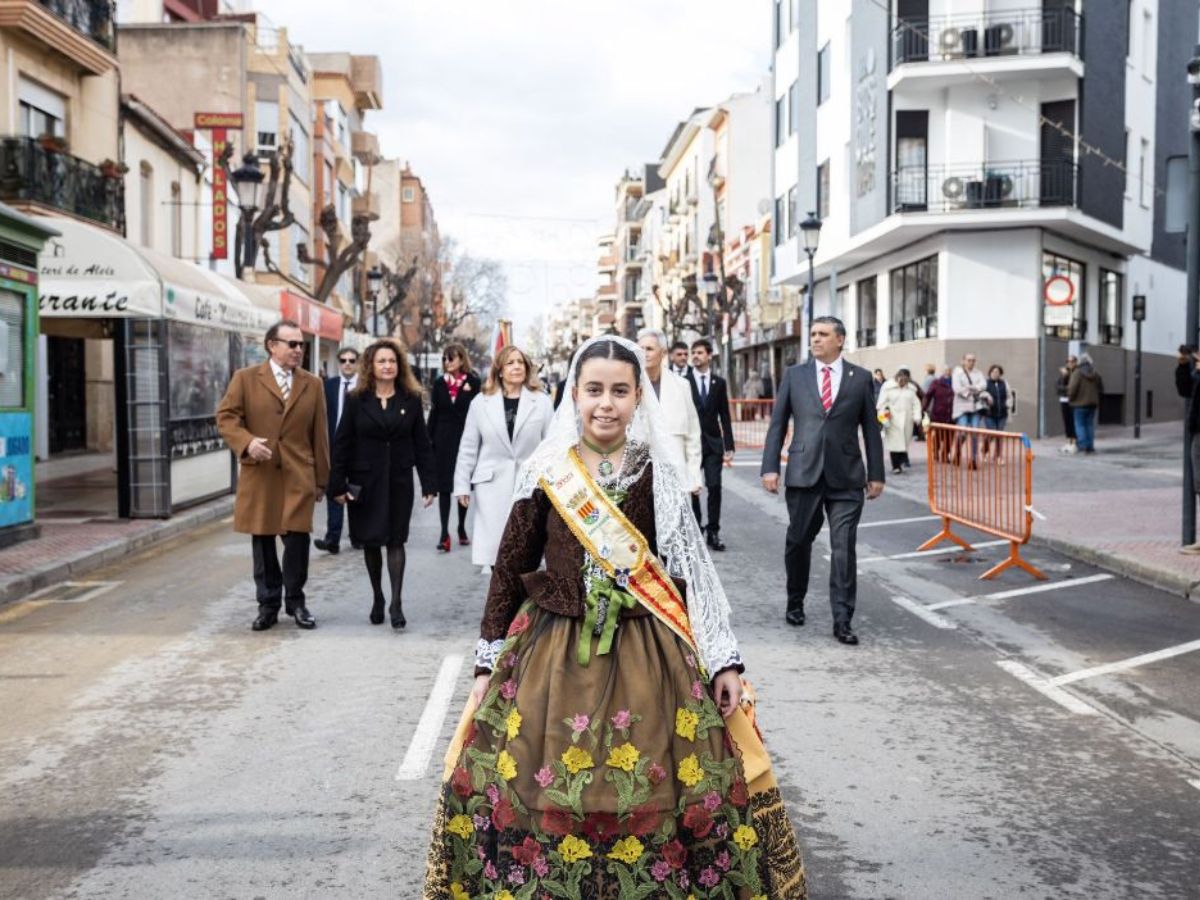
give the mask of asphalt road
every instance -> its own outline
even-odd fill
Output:
[[[904,558],[937,529],[920,505],[891,495],[869,505],[860,536],[859,648],[833,642],[824,586],[827,568],[818,554],[807,627],[793,630],[782,623],[783,502],[758,488],[752,465],[727,470],[724,537],[730,549],[717,560],[734,608],[734,623],[760,699],[759,718],[807,858],[813,898],[1186,898],[1200,895],[1200,644],[1200,607],[1034,548],[1028,555],[1051,576],[1052,589],[997,597],[1035,584],[1019,572],[987,584],[975,580],[1004,548]],[[0,896],[18,898],[417,898],[442,755],[469,683],[472,651],[486,581],[457,546],[447,558],[435,555],[436,512],[418,510],[410,543],[406,633],[368,625],[369,591],[359,554],[313,555],[309,605],[321,624],[303,633],[288,621],[264,635],[248,631],[254,611],[248,540],[219,524],[88,578],[98,583],[0,610]]]

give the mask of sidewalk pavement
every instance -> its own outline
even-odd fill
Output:
[[[97,518],[59,520],[49,517],[39,521],[40,537],[0,549],[0,607],[48,586],[67,580],[78,579],[90,571],[182,534],[200,525],[232,515],[234,497],[230,495],[192,507],[167,520]]]
[[[1034,519],[1032,542],[1172,593],[1200,600],[1200,557],[1180,554],[1182,523],[1182,423],[1170,422],[1142,427],[1142,438],[1134,440],[1132,427],[1106,427],[1098,430],[1095,455],[1061,454],[1062,439],[1032,440],[1034,481],[1033,506],[1045,519]],[[889,475],[887,490],[927,504],[926,444],[914,443],[910,452],[912,467],[900,476]]]

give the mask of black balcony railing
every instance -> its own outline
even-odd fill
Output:
[[[1083,57],[1082,33],[1082,17],[1071,8],[996,11],[980,14],[965,14],[924,18],[906,18],[895,21],[892,30],[892,66],[905,63],[1061,52]]]
[[[54,147],[53,143],[25,137],[0,137],[0,198],[9,202],[23,201],[40,203],[108,226],[124,234],[124,182],[119,170],[104,172],[101,168]]]
[[[114,4],[108,0],[37,0],[42,6],[100,45],[111,51],[115,51]]]
[[[1052,161],[1028,161],[899,168],[891,173],[893,212],[946,212],[969,209],[1029,208],[1078,205],[1078,166],[1070,160]]]
[[[889,339],[891,343],[915,340],[936,338],[938,334],[938,320],[936,315],[922,316],[892,322],[889,327]]]
[[[876,346],[876,328],[859,328],[856,332],[856,346],[859,348]]]

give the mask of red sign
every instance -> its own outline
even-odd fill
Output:
[[[197,112],[194,116],[194,128],[199,130],[208,129],[235,129],[239,130],[243,128],[243,116],[241,112],[231,113]]]
[[[218,162],[224,152],[227,141],[226,130],[216,128],[212,133],[213,167],[212,230],[213,230],[211,259],[228,259],[227,191],[227,180],[225,170]]]
[[[340,341],[343,335],[343,318],[341,313],[314,300],[284,290],[281,294],[281,313],[284,318],[298,322],[302,331],[329,340]]]

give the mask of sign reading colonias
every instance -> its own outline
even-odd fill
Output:
[[[211,142],[213,155],[212,242],[211,259],[228,259],[227,189],[227,178],[225,169],[218,164],[228,143],[227,129],[239,130],[243,128],[243,117],[241,113],[198,112],[194,114],[194,126],[196,130],[212,130]]]

